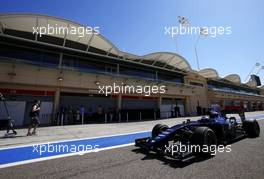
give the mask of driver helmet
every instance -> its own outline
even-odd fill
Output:
[[[210,111],[209,114],[209,118],[215,118],[219,116],[219,112],[214,111]]]

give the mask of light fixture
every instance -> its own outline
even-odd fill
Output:
[[[60,76],[56,79],[59,81],[63,81],[63,77]]]
[[[177,17],[179,24],[181,24],[183,26],[188,27],[186,26],[190,26],[190,25],[189,21],[186,17],[180,16]]]
[[[61,70],[57,79],[59,81],[63,81],[63,72]]]
[[[99,85],[101,83],[98,81],[93,82],[97,85]]]

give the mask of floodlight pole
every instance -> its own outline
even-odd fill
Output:
[[[188,27],[190,25],[188,19],[187,18],[182,16],[178,16],[177,19],[178,19],[178,23],[182,26],[184,27]],[[176,36],[175,40],[176,42],[176,52],[179,53],[179,45],[178,44],[179,36],[177,38],[177,35],[180,35],[178,33]]]
[[[252,68],[251,70],[245,79],[245,82],[247,82],[247,80],[255,69],[256,67],[260,66],[260,63],[257,62]]]
[[[197,69],[200,70],[199,59],[198,58],[197,47],[199,42],[200,36],[200,34],[197,39],[194,47],[195,49],[196,61],[197,65]]]
[[[175,37],[176,47],[176,52],[179,53],[178,40],[177,34]]]
[[[200,70],[199,60],[198,56],[197,47],[201,36],[207,36],[208,34],[208,32],[205,33],[203,28],[200,28],[200,31],[197,39],[194,46],[195,50],[196,59],[197,65],[197,69]]]

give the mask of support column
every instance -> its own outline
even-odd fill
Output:
[[[221,110],[224,110],[225,108],[225,103],[226,105],[225,99],[222,99],[221,102]]]
[[[120,94],[118,94],[117,101],[117,118],[120,123],[121,121],[121,115],[120,111],[122,107],[122,95]]]
[[[252,102],[250,100],[248,103],[248,110],[251,111],[252,111]]]
[[[191,112],[191,108],[190,97],[185,97],[185,115],[191,115],[192,113]]]
[[[159,110],[161,109],[162,101],[162,97],[160,96],[158,96],[157,103],[158,105],[157,106]]]
[[[117,106],[118,112],[122,107],[122,96],[123,95],[119,94],[117,100]]]
[[[240,100],[240,106],[243,110],[244,108],[244,101],[242,100]]]
[[[59,112],[59,108],[60,96],[60,88],[57,88],[55,92],[54,100],[53,109],[53,121],[55,119],[57,111],[58,112]]]

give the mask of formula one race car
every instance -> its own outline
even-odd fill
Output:
[[[192,121],[188,120],[183,122],[182,124],[178,124],[171,127],[169,127],[166,125],[158,124],[153,127],[151,137],[141,138],[135,140],[135,145],[148,152],[152,151],[167,156],[171,157],[178,161],[184,162],[189,160],[198,156],[210,156],[216,154],[212,152],[211,147],[226,146],[230,143],[244,137],[258,137],[260,133],[260,128],[258,122],[255,120],[246,120],[245,117],[244,112],[240,112],[239,115],[241,120],[237,121],[235,117],[228,118],[224,115],[218,112],[212,111],[209,113],[209,117],[203,117],[197,121]],[[183,151],[178,149],[182,148],[186,149]],[[207,150],[200,150],[203,149],[207,146]],[[190,149],[192,150],[185,150]]]

